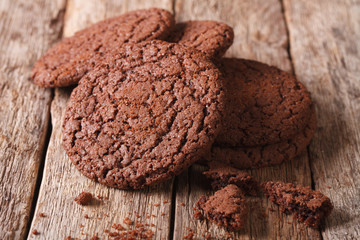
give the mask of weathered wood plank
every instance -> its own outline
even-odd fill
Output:
[[[57,40],[62,26],[62,15],[65,5],[65,0],[51,1],[52,2],[40,0],[35,2],[5,0],[0,2],[0,111],[1,115],[0,122],[0,239],[21,239],[26,236],[31,207],[39,168],[42,158],[50,113],[51,91],[36,86],[29,81],[32,64],[44,51],[50,45]]]
[[[334,211],[327,220],[322,233],[324,239],[360,239],[360,233],[360,107],[360,1],[336,0],[326,1],[284,0],[284,6],[289,28],[291,53],[297,77],[309,88],[316,104],[318,119],[318,130],[310,148],[310,160],[316,189],[321,191],[330,197],[334,204]]]
[[[193,19],[211,19],[225,22],[234,28],[235,38],[233,46],[229,49],[228,56],[247,58],[262,61],[277,66],[286,71],[291,71],[291,64],[287,51],[288,42],[285,24],[280,2],[276,0],[267,1],[253,0],[236,2],[213,0],[204,2],[188,0],[177,0],[175,4],[176,17],[178,21]],[[306,228],[291,217],[280,213],[279,209],[264,198],[252,198],[250,202],[250,209],[248,221],[243,231],[234,235],[235,238],[248,239],[320,239],[319,231]],[[177,178],[176,190],[177,188],[175,218],[174,239],[181,239],[189,233],[189,228],[193,231],[196,238],[203,238],[208,233],[217,239],[223,239],[228,236],[225,230],[210,223],[195,221],[193,217],[193,208],[195,203],[201,195],[211,193],[206,188],[207,182],[201,175],[201,171],[205,168],[198,166],[193,166],[188,172]],[[259,181],[270,180],[280,180],[305,185],[311,185],[311,177],[307,153],[305,153],[293,161],[279,166],[271,167],[250,171]]]
[[[128,217],[135,223],[137,219],[144,224],[155,225],[146,227],[154,232],[154,239],[168,239],[169,234],[171,213],[172,181],[141,191],[126,191],[109,188],[89,180],[80,174],[71,163],[62,147],[62,140],[61,127],[65,108],[71,89],[55,89],[55,98],[52,103],[51,110],[53,129],[46,158],[43,180],[41,186],[38,202],[31,228],[36,229],[41,233],[35,238],[46,239],[60,239],[69,236],[81,238],[89,238],[95,235],[103,239],[109,237],[105,231],[118,232],[112,227],[114,223],[119,224],[128,229],[123,220]],[[129,10],[154,6],[165,8],[171,10],[172,6],[170,1],[152,1],[150,5],[149,1],[107,1],[69,0],[65,18],[65,26],[64,30],[65,36],[71,35],[76,31],[94,22],[117,15]],[[86,191],[108,198],[94,202],[91,206],[81,207],[72,200],[82,191]],[[40,217],[39,213],[44,213],[46,217]],[[83,218],[87,213],[89,218]]]

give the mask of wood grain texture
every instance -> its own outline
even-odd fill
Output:
[[[310,160],[316,189],[329,196],[334,204],[334,211],[327,220],[322,233],[324,239],[360,239],[360,114],[360,1],[335,0],[327,1],[285,0],[284,3],[286,16],[289,27],[291,52],[297,77],[310,89],[317,109],[318,121],[318,130],[310,148]]]
[[[291,64],[287,51],[288,42],[285,24],[280,2],[276,0],[264,1],[257,0],[239,1],[234,4],[227,1],[218,1],[214,0],[203,2],[187,0],[177,0],[175,6],[176,20],[181,21],[192,19],[211,19],[225,22],[234,28],[235,35],[234,44],[228,51],[227,56],[238,57],[258,60],[278,67],[286,71],[292,71]],[[240,233],[228,235],[225,230],[205,221],[201,222],[193,219],[193,206],[202,194],[212,194],[208,188],[208,183],[201,174],[205,167],[193,166],[188,172],[177,178],[176,183],[176,207],[175,216],[174,239],[181,239],[192,231],[195,238],[201,239],[208,234],[217,239],[235,238],[246,239],[320,239],[320,234],[318,230],[306,228],[303,224],[299,223],[290,216],[280,213],[278,207],[270,203],[264,198],[251,198],[249,216],[246,226]],[[259,181],[278,180],[304,185],[311,186],[311,177],[307,152],[293,161],[277,166],[264,168],[250,171]]]
[[[4,0],[0,2],[0,116],[0,122],[0,239],[20,239],[25,237],[32,204],[39,166],[42,160],[44,145],[49,119],[49,110],[51,99],[51,91],[36,86],[29,81],[32,66],[34,62],[44,51],[48,46],[58,39],[62,24],[62,15],[64,8],[64,1],[62,0],[48,2],[40,0],[36,2]]]
[[[51,107],[51,113],[53,129],[47,153],[43,178],[41,185],[39,197],[31,229],[37,229],[40,234],[35,236],[31,234],[30,239],[62,239],[68,236],[84,239],[90,238],[94,235],[106,240],[109,236],[107,232],[119,232],[112,227],[114,223],[120,224],[127,229],[133,229],[136,222],[149,225],[147,228],[154,232],[154,239],[168,239],[170,226],[171,213],[172,181],[139,191],[125,191],[106,187],[92,181],[81,175],[71,163],[62,146],[62,124],[65,108],[72,89],[56,89],[54,100]],[[97,21],[120,14],[126,11],[140,8],[149,7],[148,1],[87,1],[69,0],[65,16],[65,25],[64,30],[65,36],[70,36],[75,32]],[[83,191],[91,192],[94,196],[101,196],[108,199],[95,199],[90,206],[81,207],[74,202],[74,198]],[[172,9],[171,2],[161,1],[151,1],[152,6]],[[128,217],[135,224],[129,227],[123,222]],[[39,213],[44,213],[46,217],[40,217]],[[90,218],[85,218],[86,213]]]

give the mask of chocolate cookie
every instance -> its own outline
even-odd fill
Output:
[[[175,29],[170,36],[168,41],[182,44],[188,47],[192,47],[204,53],[208,58],[216,59],[224,55],[227,49],[232,45],[234,37],[233,29],[229,26],[223,23],[214,21],[187,21],[180,23],[176,24]]]
[[[233,184],[240,188],[245,195],[257,196],[259,189],[259,184],[251,175],[246,172],[237,169],[223,163],[214,161],[208,164],[210,169],[202,173],[211,181],[211,185],[214,190],[218,190],[228,185]]]
[[[316,115],[313,109],[308,124],[304,130],[291,139],[279,143],[255,147],[243,148],[245,147],[229,147],[213,146],[210,154],[205,157],[205,161],[219,161],[230,165],[239,169],[257,168],[262,167],[279,164],[285,161],[291,160],[304,151],[309,144],[316,130]]]
[[[202,220],[204,217],[220,226],[226,227],[230,230],[241,230],[246,220],[248,212],[248,203],[241,191],[236,185],[229,185],[224,188],[218,191],[212,196],[208,197],[202,196],[196,204],[195,218]]]
[[[318,191],[313,190],[308,187],[297,186],[293,184],[289,183],[277,182],[266,182],[262,184],[262,186],[264,191],[269,200],[279,205],[282,212],[289,212],[293,214],[295,218],[309,226],[317,228],[320,224],[322,220],[330,214],[333,208],[332,204],[329,198]]]
[[[82,173],[86,176],[108,186],[125,189],[130,188],[136,189],[164,181],[175,175],[179,174],[193,163],[210,148],[219,130],[224,106],[223,100],[224,95],[218,69],[198,51],[176,44],[155,40],[140,43],[124,45],[117,55],[110,57],[103,63],[83,77],[72,93],[66,110],[63,128],[64,147],[71,160]]]
[[[225,58],[221,60],[220,68],[224,74],[224,85],[227,91],[227,108],[225,116],[223,129],[215,141],[219,145],[229,147],[250,147],[276,143],[289,139],[304,129],[308,122],[310,116],[312,103],[309,92],[306,89],[294,76],[279,69],[259,62],[241,59],[229,58]]]
[[[102,21],[76,33],[74,36],[64,39],[48,50],[35,64],[32,71],[32,78],[35,84],[44,87],[63,87],[77,84],[81,77],[94,67],[98,62],[102,61],[103,56],[115,54],[119,49],[124,43],[137,43],[145,40],[160,39],[165,39],[173,28],[175,24],[172,14],[166,10],[152,8],[154,9],[132,11],[119,16]],[[116,52],[110,53],[112,51]]]

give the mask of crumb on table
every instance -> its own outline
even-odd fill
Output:
[[[88,205],[91,201],[93,197],[91,193],[87,192],[83,192],[75,198],[74,201],[80,205]]]

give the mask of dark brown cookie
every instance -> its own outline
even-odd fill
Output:
[[[209,149],[219,131],[224,105],[223,101],[224,95],[218,69],[198,51],[187,48],[177,44],[155,40],[136,44],[127,44],[120,50],[118,55],[112,57],[84,76],[72,93],[68,105],[63,126],[64,146],[69,157],[79,170],[86,176],[108,186],[125,189],[130,188],[136,189],[164,181],[180,173],[187,168]]]
[[[293,184],[289,183],[277,182],[266,182],[262,184],[262,186],[264,191],[269,200],[279,205],[282,212],[289,212],[293,214],[295,218],[304,223],[308,226],[318,228],[322,220],[328,216],[331,212],[333,208],[332,204],[329,198],[318,191],[313,190],[308,187],[297,186]]]
[[[224,85],[227,92],[227,98],[226,111],[223,130],[220,133],[215,142],[219,145],[229,147],[251,147],[280,142],[291,138],[295,135],[303,130],[307,124],[310,116],[312,103],[309,92],[306,89],[294,76],[278,69],[259,62],[241,59],[229,58],[225,58],[221,60],[220,67],[224,74]]]
[[[116,53],[123,43],[137,43],[145,40],[160,39],[165,39],[174,27],[174,19],[171,13],[165,10],[152,8],[154,9],[139,10],[126,13],[120,16],[102,21],[76,33],[74,36],[64,39],[51,48],[35,63],[32,73],[32,78],[35,84],[44,87],[62,87],[77,84],[81,77],[94,67],[98,62],[102,61],[103,56],[114,54],[109,52],[113,51]]]
[[[210,168],[209,170],[202,173],[211,181],[211,185],[214,190],[218,190],[228,185],[233,184],[239,187],[245,195],[257,196],[259,189],[259,184],[251,175],[246,172],[237,169],[230,166],[217,161],[215,161],[208,164]]]
[[[279,164],[285,161],[291,160],[304,151],[309,144],[316,130],[316,115],[313,109],[308,124],[304,130],[291,139],[279,143],[255,147],[243,148],[245,147],[229,147],[213,146],[210,154],[205,157],[207,161],[221,161],[239,169],[257,168],[262,167]]]
[[[232,45],[234,37],[233,29],[229,26],[223,23],[214,21],[188,21],[176,24],[175,29],[169,38],[169,41],[182,44],[188,47],[192,47],[204,53],[208,57],[212,59],[216,59],[224,55],[227,49]]]
[[[229,185],[224,188],[218,191],[212,196],[208,197],[202,196],[196,204],[195,212],[194,217],[201,220],[205,217],[219,226],[222,226],[234,231],[241,230],[246,220],[248,213],[248,203],[241,191],[236,185]]]

